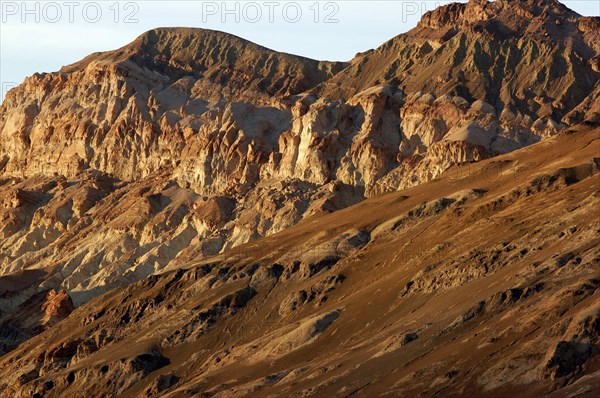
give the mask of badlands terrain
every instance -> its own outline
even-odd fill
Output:
[[[193,28],[157,28],[118,50],[93,54],[54,73],[35,74],[7,94],[0,115],[0,397],[387,397],[598,397],[600,387],[600,17],[582,17],[555,0],[472,0],[427,12],[415,28],[345,62],[318,61],[274,51],[225,33]]]

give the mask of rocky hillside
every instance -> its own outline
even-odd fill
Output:
[[[416,92],[431,93],[436,97],[447,95],[458,95],[471,102],[476,99],[488,101],[497,113],[514,118],[515,110],[550,124],[562,123],[571,125],[582,122],[600,123],[600,114],[597,106],[600,71],[600,17],[582,17],[555,0],[498,0],[493,2],[473,0],[466,3],[455,3],[440,7],[425,14],[415,29],[392,39],[378,48],[358,55],[345,70],[319,85],[313,92],[324,96],[346,98],[375,85],[383,83],[395,84],[403,92]]]
[[[516,152],[477,163],[452,167],[435,181],[371,199],[332,214],[310,218],[282,232],[236,248],[209,259],[181,262],[182,268],[107,293],[76,309],[69,317],[0,358],[0,396],[13,398],[37,396],[154,397],[266,397],[352,397],[441,396],[532,397],[598,396],[600,371],[600,219],[593,217],[600,205],[600,129],[565,133]]]
[[[0,109],[0,348],[8,351],[24,340],[46,329],[73,309],[108,291],[227,252],[227,263],[238,257],[235,249],[263,237],[278,236],[299,223],[309,223],[367,199],[409,188],[431,181],[450,168],[502,155],[536,143],[565,131],[600,123],[600,19],[579,16],[554,0],[473,1],[445,6],[425,15],[417,27],[346,63],[318,61],[273,51],[231,35],[203,29],[167,28],[151,30],[119,50],[93,54],[54,73],[36,74],[8,93]],[[292,246],[282,246],[307,276],[334,264],[332,257],[303,264]],[[322,287],[302,287],[300,302],[310,302],[339,282],[334,274]],[[353,258],[353,244],[369,239],[362,233],[348,237],[339,257]],[[59,292],[61,310],[44,321],[51,291]],[[237,312],[238,304],[221,304],[204,319],[210,323],[223,312]],[[259,259],[234,264],[252,279]],[[230,272],[218,259],[197,273]],[[254,287],[239,294],[245,297],[262,294]],[[36,380],[49,369],[37,370]],[[100,349],[104,336],[95,341]]]

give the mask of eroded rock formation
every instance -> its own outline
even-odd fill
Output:
[[[14,322],[16,332],[2,332],[5,352],[62,319],[76,307],[117,287],[160,280],[155,275],[207,261],[185,275],[201,286],[185,286],[184,299],[227,286],[188,312],[156,342],[130,356],[43,380],[44,375],[66,367],[125,337],[114,330],[86,329],[87,335],[52,346],[27,372],[18,372],[19,394],[60,394],[81,385],[73,381],[96,378],[94,387],[118,394],[169,363],[161,350],[201,340],[214,324],[235,315],[269,288],[285,290],[272,313],[288,322],[300,308],[319,308],[346,279],[345,273],[336,271],[337,264],[358,254],[367,243],[446,213],[463,214],[465,203],[478,200],[486,192],[475,185],[446,197],[430,195],[396,218],[371,229],[356,225],[334,237],[316,236],[296,251],[290,246],[243,264],[245,244],[274,234],[285,242],[287,230],[297,224],[318,225],[320,217],[368,199],[377,213],[378,195],[421,185],[456,167],[469,175],[475,162],[521,149],[570,130],[585,129],[600,122],[600,23],[597,17],[581,17],[554,0],[474,1],[449,5],[426,14],[416,28],[344,63],[322,62],[272,51],[229,34],[199,29],[163,28],[151,30],[119,50],[93,54],[54,73],[36,74],[8,93],[0,111],[0,316],[3,322]],[[467,245],[461,253],[446,252],[452,262],[423,264],[422,271],[403,275],[396,293],[403,299],[456,288],[522,260],[527,253],[524,241],[517,250],[494,241],[489,249]],[[265,330],[254,341],[261,353],[248,344],[203,358],[201,365],[212,372],[246,356],[256,363],[286,355],[309,345],[345,316],[343,307],[304,316],[298,330]],[[481,224],[488,214],[550,187],[561,189],[597,172],[593,161],[537,179],[518,162],[489,164],[478,181],[495,176],[496,170],[535,179],[481,206],[471,218]],[[583,333],[596,323],[592,318],[576,324],[552,346],[545,346],[545,362],[523,371],[547,379],[578,376],[584,364],[573,353],[596,357],[597,335]],[[443,326],[449,334],[470,321],[510,308],[536,286],[519,279],[519,295],[505,289],[492,297],[481,297]],[[165,296],[171,294],[168,286],[152,297],[112,305],[111,322],[130,325],[156,310],[162,317]],[[425,325],[382,337],[375,356],[421,344]],[[301,376],[301,368],[263,376],[265,380],[222,390],[235,395]],[[159,394],[179,383],[180,375],[166,371],[154,384],[145,386],[147,394]],[[527,269],[527,275],[573,263],[573,258],[550,260],[543,255],[542,268]],[[506,367],[502,364],[479,377],[482,381],[505,373]],[[85,327],[104,316],[104,308],[83,317]],[[121,386],[106,387],[115,373],[124,375]],[[282,288],[277,284],[297,279],[302,283]],[[582,196],[589,211],[596,197]],[[448,368],[444,381],[458,376],[455,370]],[[592,226],[587,226],[585,240],[592,243]],[[595,261],[581,257],[588,270]],[[263,239],[267,248],[280,246]],[[169,305],[182,304],[173,297]]]

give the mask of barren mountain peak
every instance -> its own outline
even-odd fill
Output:
[[[420,21],[419,26],[436,28],[447,27],[459,28],[489,20],[501,21],[510,27],[524,29],[529,25],[539,20],[549,21],[553,24],[563,20],[571,19],[580,16],[558,1],[554,0],[498,0],[494,1],[482,0],[471,0],[466,3],[453,3],[442,6],[432,11],[427,12]]]
[[[397,87],[405,94],[431,93],[436,96],[457,95],[470,101],[482,100],[492,104],[500,113],[505,109],[523,112],[534,118],[547,117],[569,124],[576,122],[596,120],[596,109],[588,94],[593,91],[600,75],[600,31],[598,18],[580,16],[555,0],[499,0],[492,2],[481,0],[473,0],[467,3],[451,3],[425,13],[416,27],[408,32],[397,36],[376,49],[359,54],[349,67],[311,91],[317,95],[346,98],[376,85],[387,84]]]
[[[199,28],[165,27],[150,30],[140,35],[132,42],[116,50],[92,54],[80,61],[62,68],[60,72],[67,73],[83,70],[91,65],[105,68],[130,71],[137,67],[158,73],[152,79],[162,78],[173,81],[186,77],[207,81],[217,85],[224,85],[233,90],[249,90],[270,95],[283,95],[296,94],[308,89],[330,77],[346,65],[341,62],[324,62],[271,50],[229,33],[214,30]]]
[[[232,34],[215,30],[201,28],[179,27],[159,27],[147,31],[141,34],[132,42],[117,50],[95,53],[87,57],[82,61],[66,67],[62,70],[67,72],[91,60],[104,60],[116,62],[125,60],[137,55],[148,53],[163,53],[165,57],[175,54],[181,55],[181,52],[186,52],[189,59],[201,58],[219,46],[243,46],[250,45],[255,46],[256,50],[262,49],[268,52],[268,50]],[[205,44],[204,48],[197,46]]]

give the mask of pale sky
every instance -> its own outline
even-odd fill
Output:
[[[93,52],[116,49],[130,42],[143,32],[156,27],[179,26],[209,28],[231,33],[272,49],[324,60],[349,60],[357,53],[376,47],[391,38],[414,27],[422,14],[450,1],[446,0],[328,1],[303,0],[289,1],[268,0],[246,1],[113,1],[0,1],[0,101],[7,90],[22,82],[25,77],[37,72],[51,72],[76,61]],[[583,15],[600,16],[600,0],[564,0],[565,5]]]

